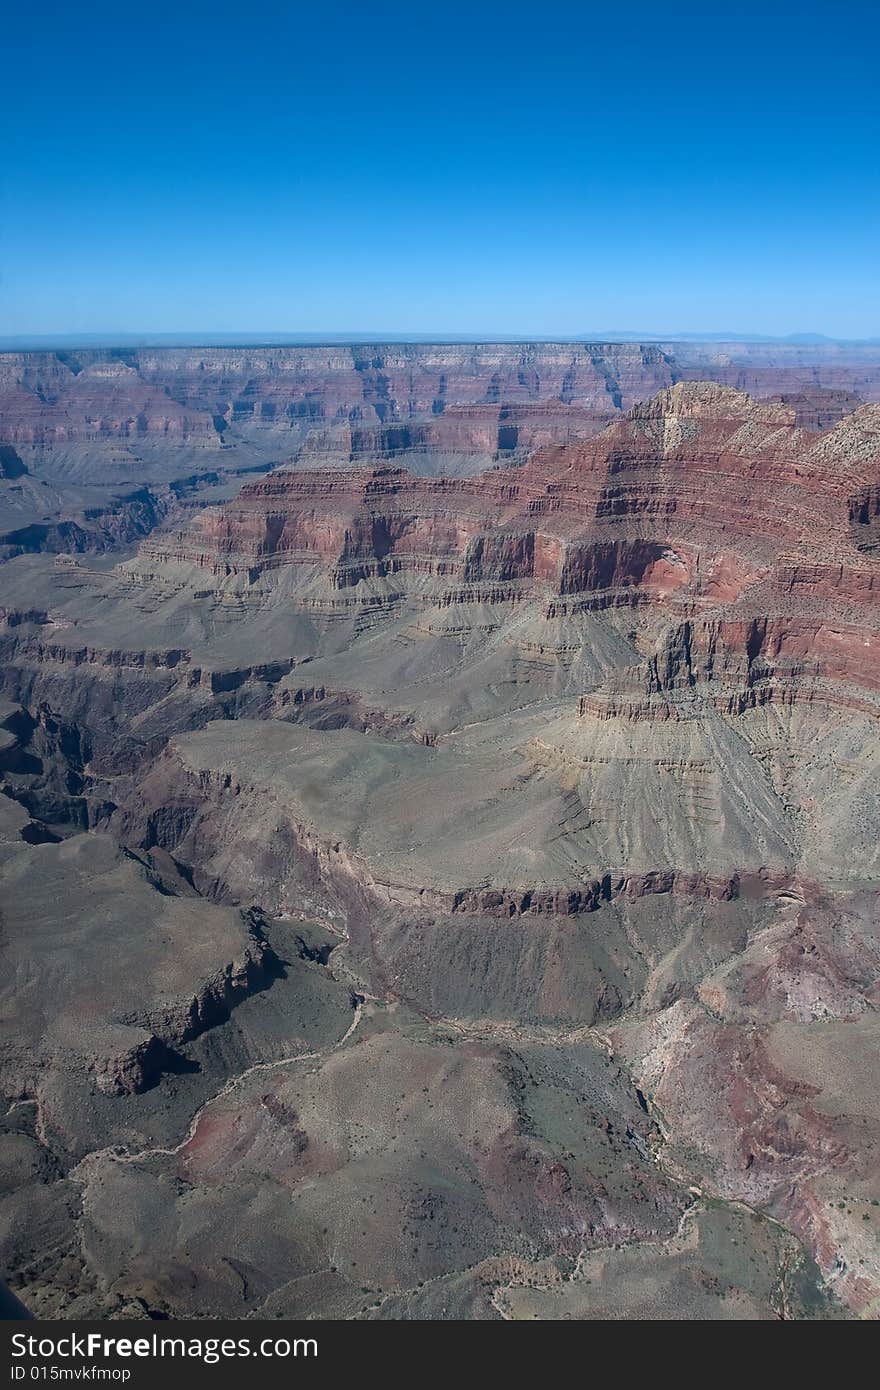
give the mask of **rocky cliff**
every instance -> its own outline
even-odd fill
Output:
[[[704,378],[789,402],[799,425],[826,429],[862,402],[880,396],[880,350],[829,346],[823,349],[715,344],[536,344],[398,345],[274,348],[92,350],[0,354],[0,546],[14,551],[123,548],[176,512],[181,495],[193,506],[231,496],[229,483],[249,471],[267,471],[280,463],[302,468],[401,465],[420,474],[468,475],[494,465],[518,465],[536,448],[592,436],[634,404],[683,378]],[[146,506],[135,502],[147,488]]]

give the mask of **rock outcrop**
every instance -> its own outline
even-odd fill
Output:
[[[90,1082],[109,1095],[136,1094],[156,1085],[165,1070],[174,1070],[177,1048],[227,1017],[237,1001],[265,986],[278,966],[264,942],[258,919],[164,892],[162,880],[149,865],[128,854],[102,835],[79,835],[66,842],[32,845],[22,830],[0,846],[4,890],[3,1009],[7,1024],[0,1061],[3,1091],[14,1099],[32,1098],[39,1104],[43,1127],[61,1126],[78,1090],[88,1092]]]

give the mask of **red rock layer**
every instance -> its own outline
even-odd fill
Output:
[[[407,568],[468,579],[536,579],[563,594],[642,583],[668,592],[687,586],[704,600],[728,601],[793,547],[801,556],[786,558],[778,573],[781,586],[873,593],[873,561],[859,552],[859,531],[875,518],[880,490],[880,409],[867,406],[824,436],[798,429],[793,409],[778,403],[756,404],[739,392],[700,384],[683,384],[661,393],[594,439],[543,449],[518,471],[497,469],[473,479],[420,478],[394,468],[337,473],[278,473],[244,488],[234,503],[203,515],[191,530],[146,547],[146,553],[232,570],[317,559],[342,582]]]
[[[417,344],[271,348],[172,348],[0,354],[0,411],[2,442],[50,449],[66,444],[118,439],[215,444],[226,429],[239,427],[275,433],[342,425],[354,429],[353,457],[373,430],[397,423],[432,420],[477,406],[485,440],[494,435],[493,449],[504,451],[566,438],[572,420],[581,434],[677,380],[701,378],[748,390],[754,395],[787,394],[801,424],[823,428],[860,400],[880,400],[880,349],[825,345],[819,347],[746,344],[537,343],[533,344]],[[451,448],[461,420],[439,431]],[[326,446],[337,451],[341,441],[332,438]]]
[[[357,602],[360,581],[409,574],[434,578],[428,602],[540,598],[550,616],[577,605],[662,604],[676,620],[633,689],[605,692],[613,712],[642,707],[646,699],[713,683],[723,709],[783,698],[797,686],[799,698],[814,698],[816,681],[845,683],[873,696],[880,694],[880,567],[874,542],[880,495],[880,406],[865,406],[824,434],[799,428],[794,408],[779,402],[756,403],[739,391],[704,383],[683,383],[663,391],[594,438],[539,450],[521,469],[497,469],[473,479],[423,478],[395,468],[315,473],[279,472],[244,488],[234,503],[201,514],[188,530],[156,538],[142,548],[139,567],[153,571],[169,561],[189,562],[220,576],[255,576],[283,565],[317,565],[329,587]],[[591,695],[583,712],[600,702]]]

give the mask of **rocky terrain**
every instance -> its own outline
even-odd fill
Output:
[[[63,1316],[453,1318],[875,1318],[880,1310],[880,1114],[876,1094],[880,933],[880,356],[867,349],[627,344],[603,347],[186,350],[4,359],[3,487],[17,488],[31,538],[7,531],[0,573],[2,979],[0,1025],[0,1263],[10,1284],[36,1311]],[[166,498],[150,517],[121,507],[121,488]],[[52,494],[37,522],[35,490]]]
[[[807,427],[827,428],[863,401],[880,401],[880,347],[651,343],[384,345],[272,348],[169,348],[0,353],[0,555],[44,551],[59,553],[112,552],[133,545],[170,516],[234,495],[244,475],[278,466],[339,468],[393,461],[421,474],[468,475],[497,463],[517,465],[539,446],[592,435],[632,405],[681,379],[710,379],[762,396],[783,395]]]

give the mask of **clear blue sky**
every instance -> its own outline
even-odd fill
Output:
[[[2,218],[0,222],[0,334],[69,332],[373,331],[554,335],[612,329],[880,335],[880,21],[876,5],[764,3],[721,5],[470,1],[251,3],[59,4],[10,7],[4,19]]]

